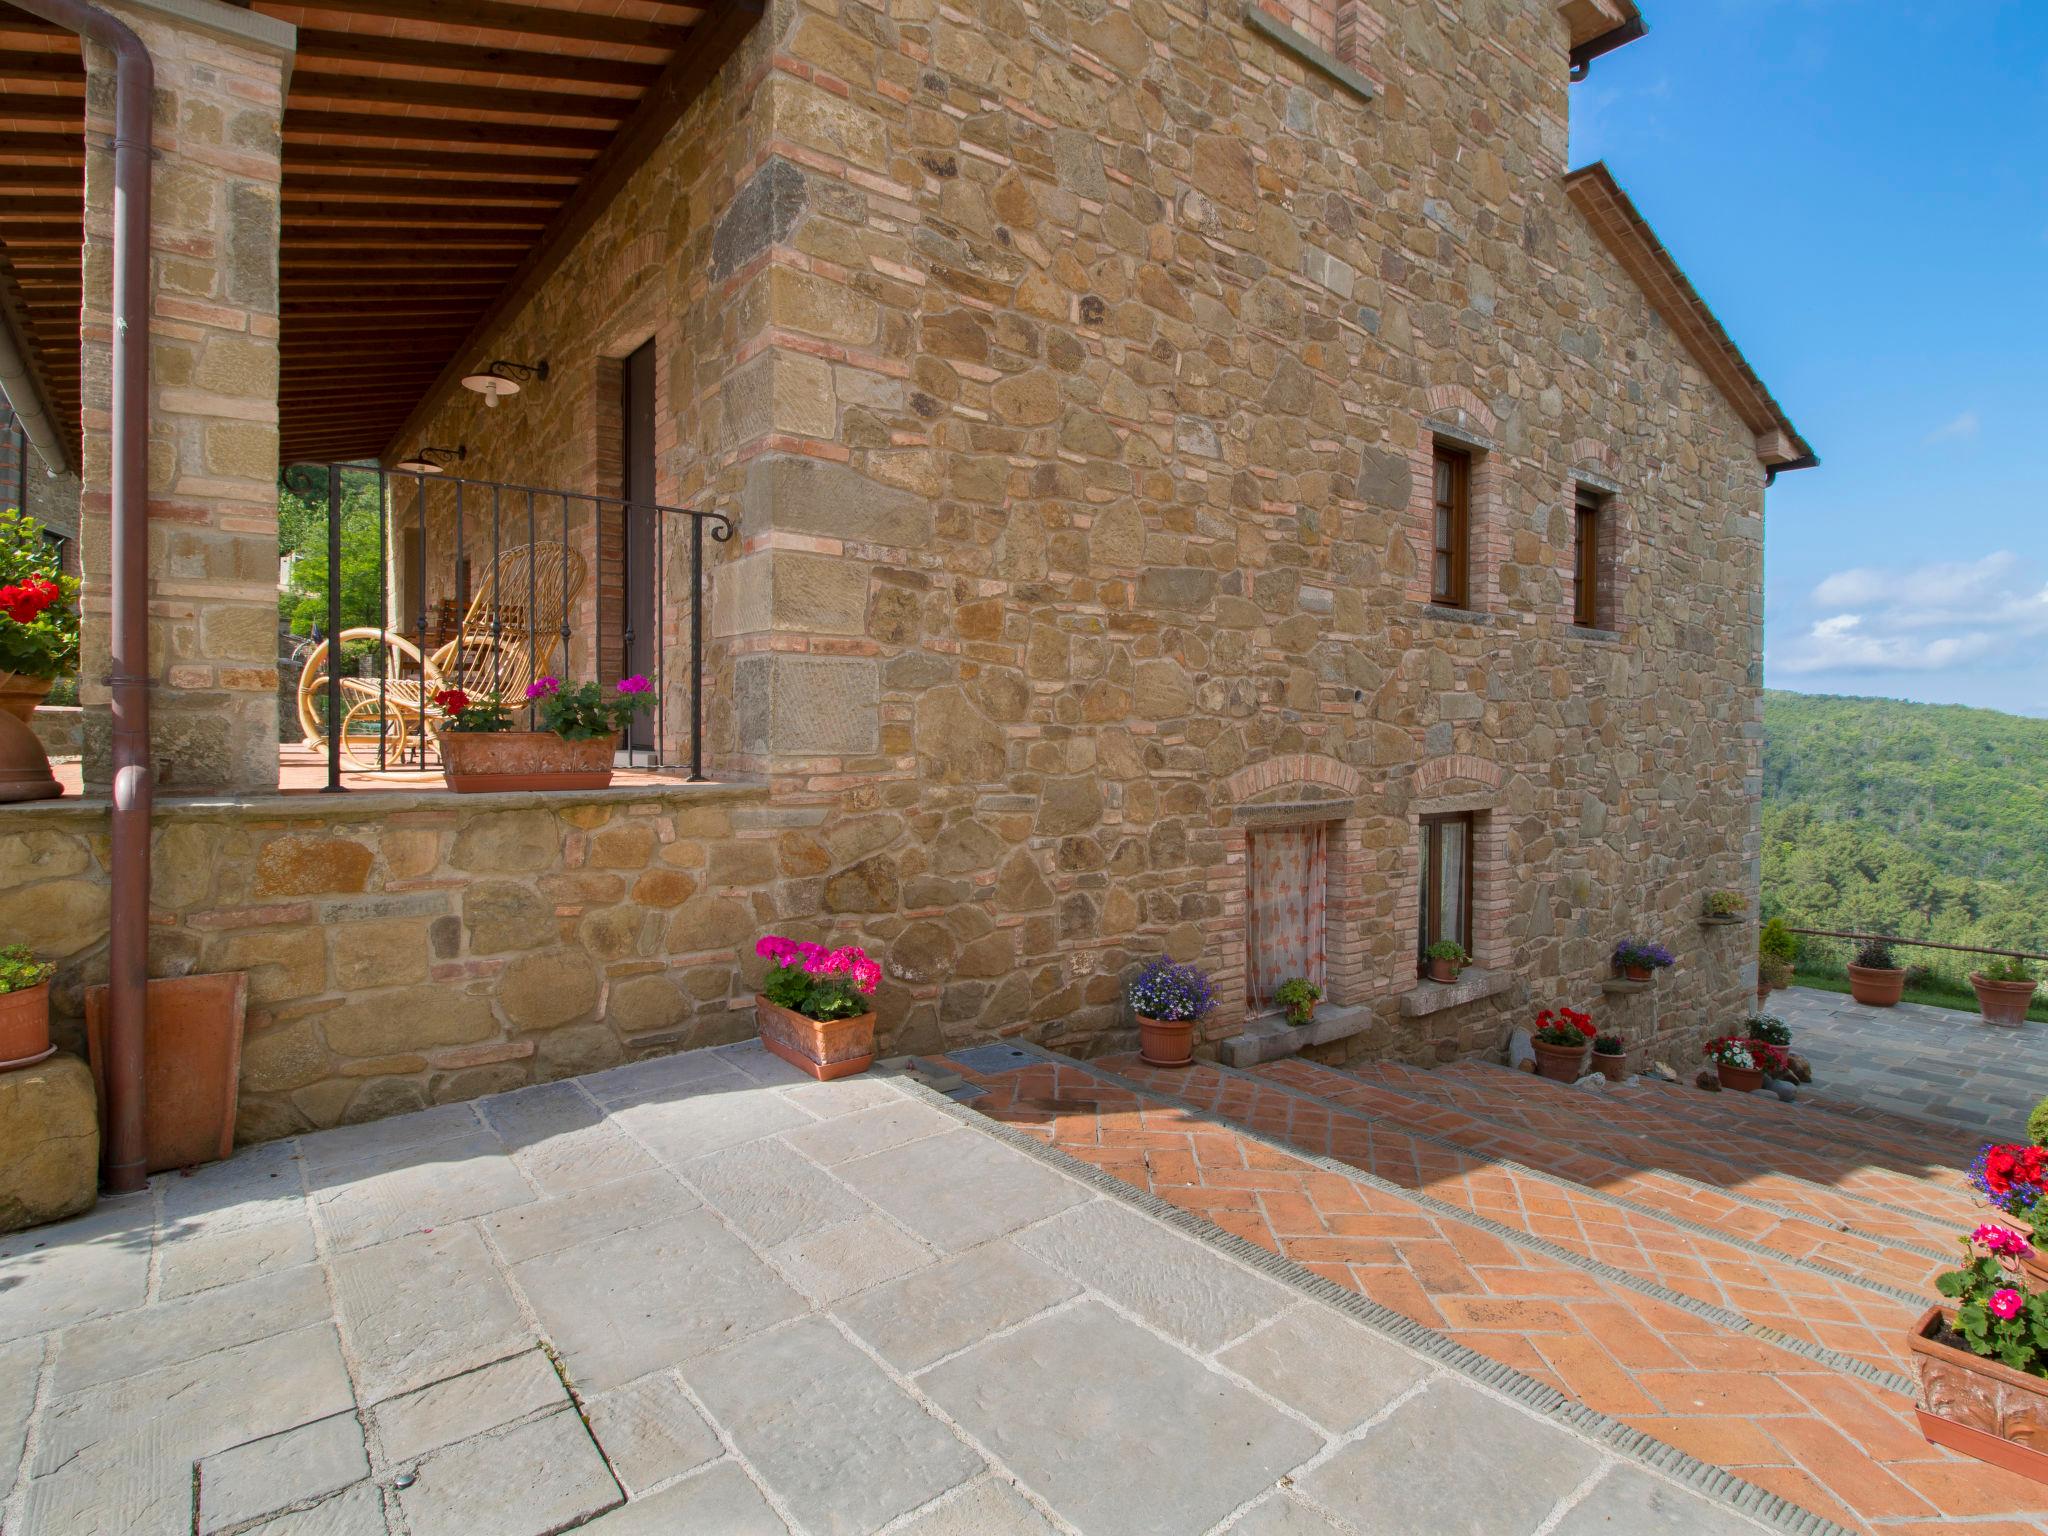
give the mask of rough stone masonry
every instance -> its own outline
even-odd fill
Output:
[[[618,360],[657,343],[657,498],[733,514],[740,536],[712,548],[709,767],[755,786],[705,835],[682,832],[674,805],[648,871],[681,839],[692,884],[683,936],[636,910],[639,866],[589,898],[598,826],[551,818],[534,863],[491,873],[489,900],[450,820],[416,878],[451,881],[442,906],[374,913],[392,928],[345,962],[343,927],[312,928],[237,875],[167,908],[160,966],[251,962],[280,978],[252,1017],[250,1059],[277,1074],[248,1135],[461,1097],[738,1027],[757,968],[752,940],[770,929],[876,949],[884,1052],[928,1050],[1015,1031],[1091,1051],[1129,1037],[1122,990],[1153,954],[1200,961],[1218,977],[1211,1042],[1245,1016],[1247,841],[1263,827],[1326,827],[1329,1006],[1364,1010],[1340,1053],[1428,1061],[1494,1048],[1536,1001],[1589,1005],[1644,1061],[1725,1027],[1753,986],[1754,927],[1702,928],[1704,893],[1755,887],[1764,472],[1756,433],[1566,193],[1567,49],[1554,0],[1387,1],[1348,28],[1348,80],[1233,5],[1132,0],[781,0],[526,310],[491,342],[494,355],[549,359],[551,377],[493,413],[461,392],[446,398],[420,440],[468,445],[464,473],[614,493]],[[1482,982],[1447,998],[1415,980],[1421,816],[1474,815],[1474,939]],[[1472,454],[1471,604],[1430,603],[1432,445]],[[1574,488],[1607,495],[1607,611],[1596,630],[1572,623]],[[193,860],[258,859],[303,827],[160,833],[161,880]],[[1650,993],[1602,994],[1612,944],[1626,933],[1671,947],[1681,962]],[[335,1021],[435,1018],[456,1000],[462,1041],[334,1040]],[[99,857],[57,859],[83,943],[66,981],[89,979]],[[372,797],[354,797],[366,902],[394,863]],[[519,1016],[514,966],[573,983],[540,1021]],[[11,854],[0,918],[47,898],[28,884],[55,865]],[[643,1030],[621,1020],[669,956],[687,966]],[[540,1042],[475,1067],[432,1069],[432,1052]]]

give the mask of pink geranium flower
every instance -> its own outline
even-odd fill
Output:
[[[2008,1320],[2016,1316],[2021,1310],[2024,1304],[2024,1298],[2021,1292],[2011,1288],[2000,1288],[1994,1292],[1986,1305],[1995,1316]]]
[[[1997,1224],[1986,1223],[1976,1228],[1971,1234],[1971,1240],[1992,1255],[2003,1258],[2020,1258],[2031,1254],[2033,1245],[2025,1236],[2012,1228]]]
[[[552,676],[543,676],[528,685],[525,690],[526,699],[534,700],[549,696],[560,689],[560,680]]]
[[[643,694],[651,691],[652,685],[645,676],[636,674],[620,679],[617,684],[617,690],[620,694],[629,695]]]

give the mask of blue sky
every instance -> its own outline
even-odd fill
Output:
[[[1782,477],[1768,497],[1766,676],[1771,687],[1973,704],[2048,717],[2048,94],[2048,4],[2029,0],[1641,0],[1651,34],[1594,64],[1589,80],[1573,87],[1572,164],[1604,158],[1823,460],[1820,468]]]

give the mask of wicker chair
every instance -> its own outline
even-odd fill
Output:
[[[558,544],[533,544],[503,551],[478,589],[455,637],[428,654],[401,635],[372,627],[344,629],[340,642],[380,641],[386,650],[384,680],[345,674],[340,679],[344,707],[341,742],[344,755],[360,769],[377,767],[380,711],[386,762],[402,761],[416,733],[434,730],[443,714],[432,695],[456,687],[478,700],[495,696],[516,707],[524,704],[526,686],[551,668],[562,638],[561,630],[583,588],[587,569],[581,555]],[[307,747],[324,747],[329,645],[325,640],[309,651],[297,692],[298,716]]]

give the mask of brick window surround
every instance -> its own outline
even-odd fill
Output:
[[[1558,544],[1563,596],[1563,618],[1574,626],[1607,635],[1617,635],[1623,628],[1623,587],[1629,569],[1626,557],[1631,504],[1619,477],[1619,458],[1606,444],[1584,438],[1572,446],[1573,467],[1561,485],[1559,505],[1565,510]],[[1598,543],[1594,552],[1599,598],[1591,625],[1584,624],[1577,615],[1577,508],[1582,496],[1598,503]]]
[[[1501,476],[1495,461],[1498,426],[1492,412],[1469,390],[1456,386],[1441,386],[1428,391],[1428,408],[1410,452],[1412,490],[1406,524],[1413,555],[1406,596],[1416,604],[1438,607],[1433,594],[1436,547],[1437,462],[1439,445],[1464,456],[1466,518],[1463,611],[1485,613],[1491,609],[1497,574],[1509,552],[1506,518],[1501,513]]]
[[[1472,817],[1471,876],[1471,952],[1475,965],[1485,970],[1510,969],[1512,959],[1505,934],[1509,902],[1506,820],[1498,811],[1503,775],[1495,765],[1467,753],[1432,759],[1417,768],[1407,811],[1405,877],[1395,909],[1397,978],[1400,991],[1414,985],[1415,957],[1419,951],[1423,893],[1423,821],[1428,817],[1466,814]]]
[[[1218,1033],[1232,1033],[1245,1016],[1250,982],[1248,949],[1251,838],[1262,831],[1322,826],[1324,992],[1330,1007],[1360,1004],[1385,990],[1369,971],[1364,929],[1366,915],[1363,884],[1368,872],[1358,798],[1365,787],[1357,771],[1333,759],[1315,754],[1290,754],[1249,765],[1224,780],[1222,801],[1231,807],[1231,822],[1222,829],[1223,865],[1212,888],[1220,887],[1221,911],[1210,927],[1206,953],[1213,958],[1213,978],[1221,1005]]]

